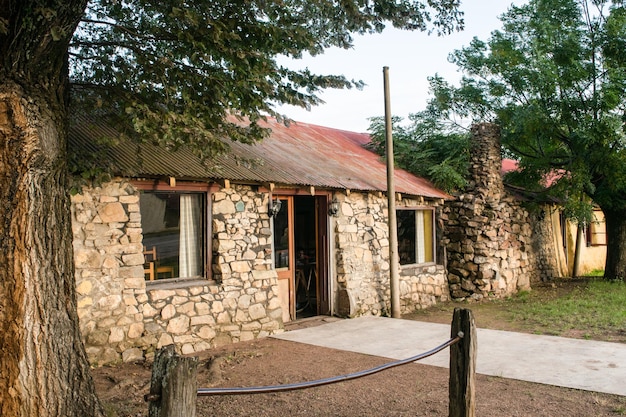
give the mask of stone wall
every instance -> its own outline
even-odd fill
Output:
[[[100,187],[86,188],[72,198],[72,219],[80,325],[90,362],[97,364],[140,360],[153,355],[156,349],[173,342],[182,353],[193,353],[218,345],[257,338],[284,331],[276,270],[272,270],[271,225],[267,211],[268,195],[249,186],[234,185],[212,193],[210,220],[212,255],[210,280],[171,280],[145,282],[139,192],[129,181],[117,179]],[[345,316],[386,315],[390,310],[389,277],[389,249],[386,197],[372,193],[337,194],[341,201],[341,210],[334,222],[334,255],[336,277],[331,277],[338,313]],[[449,299],[445,267],[434,263],[400,267],[401,311],[406,313]],[[432,203],[403,199],[397,206],[422,207]]]
[[[338,194],[341,206],[340,212],[335,222],[335,254],[337,279],[338,315],[353,317],[364,315],[386,315],[390,314],[389,251],[389,239],[387,219],[388,213],[386,196],[364,193],[353,192],[348,195]],[[400,294],[401,312],[407,313],[436,304],[449,298],[445,269],[442,265],[432,264],[401,267],[399,271],[400,279]],[[415,200],[403,199],[397,206],[414,207],[425,205]]]
[[[528,289],[532,280],[536,279],[538,273],[535,254],[532,243],[531,219],[522,204],[504,191],[501,172],[500,139],[499,127],[492,124],[479,124],[472,127],[472,143],[470,172],[471,178],[468,186],[456,200],[446,203],[445,213],[448,262],[448,278],[452,297],[456,299],[470,297],[477,299],[484,297],[503,297],[514,293],[521,289]]]
[[[72,198],[72,223],[74,239],[75,268],[80,325],[89,359],[94,364],[139,360],[154,354],[155,349],[174,342],[182,353],[201,351],[216,345],[251,339],[283,331],[282,314],[278,300],[276,274],[271,268],[269,220],[265,194],[254,192],[249,186],[225,189],[213,194],[212,217],[215,280],[145,283],[143,267],[144,263],[138,190],[128,182],[118,179],[100,187],[86,188]]]

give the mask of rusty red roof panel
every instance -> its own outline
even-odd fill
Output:
[[[141,177],[173,176],[179,179],[227,179],[233,181],[270,183],[337,189],[347,189],[369,191],[387,191],[386,165],[379,156],[363,147],[371,141],[369,135],[298,122],[291,123],[289,127],[270,118],[264,126],[271,128],[271,135],[259,143],[251,144],[229,141],[230,151],[204,164],[197,156],[187,149],[171,151],[154,146],[123,141],[105,150],[95,144],[100,137],[117,137],[115,129],[85,118],[79,118],[70,131],[70,146],[79,146],[91,152],[104,152],[117,173],[128,176]],[[403,170],[396,169],[394,175],[396,192],[432,198],[451,198],[447,194],[433,186],[430,182]]]

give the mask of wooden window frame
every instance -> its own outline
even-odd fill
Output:
[[[436,211],[434,207],[428,206],[409,206],[407,207],[397,207],[395,212],[404,211],[411,211],[416,216],[418,211],[425,212],[430,212],[432,221],[431,224],[431,231],[430,235],[432,260],[421,263],[418,262],[419,256],[418,252],[417,237],[418,230],[417,229],[417,217],[415,223],[415,234],[414,238],[415,256],[416,263],[399,264],[402,268],[437,264],[436,241]],[[400,254],[398,249],[398,256]],[[399,263],[400,259],[398,259]]]
[[[203,203],[204,208],[203,215],[204,226],[203,231],[203,257],[204,261],[203,268],[203,273],[201,277],[185,278],[176,277],[151,281],[147,280],[145,284],[150,286],[177,283],[183,284],[201,282],[204,284],[215,281],[212,277],[212,220],[211,195],[220,188],[216,185],[204,182],[182,181],[168,181],[156,179],[136,179],[129,182],[140,192],[168,192],[181,194],[186,192],[199,193],[204,194]]]

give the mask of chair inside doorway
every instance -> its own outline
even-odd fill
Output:
[[[296,310],[297,318],[303,318],[317,315],[316,285],[317,279],[317,270],[314,256],[307,255],[304,250],[300,250],[298,254],[295,281]]]

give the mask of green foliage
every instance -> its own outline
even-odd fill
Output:
[[[422,112],[410,115],[408,125],[402,125],[402,118],[396,117],[392,118],[392,125],[395,163],[400,167],[420,176],[430,179],[436,186],[448,192],[461,188],[465,186],[469,163],[469,137],[467,132],[452,125],[445,125],[437,119],[436,115],[427,110]],[[372,138],[370,148],[380,155],[385,155],[385,123],[384,118],[371,118],[369,130]]]
[[[305,53],[316,55],[330,47],[351,48],[353,34],[381,32],[387,24],[407,30],[433,30],[443,34],[461,28],[463,23],[458,0],[408,1],[383,0],[373,2],[351,1],[296,1],[166,0],[94,0],[89,2],[86,12],[70,46],[70,64],[75,109],[97,108],[109,111],[114,124],[128,136],[171,148],[187,144],[207,158],[224,150],[221,137],[247,142],[263,138],[268,132],[256,124],[268,114],[283,119],[273,108],[284,103],[308,108],[321,102],[317,93],[326,88],[360,88],[363,84],[340,75],[321,75],[312,73],[308,69],[295,71],[276,63],[279,56],[298,58]],[[244,128],[235,119],[247,118],[252,124]]]
[[[442,118],[460,117],[473,121],[493,121],[501,125],[503,146],[506,152],[515,156],[520,162],[522,174],[510,179],[529,189],[545,190],[566,202],[567,213],[582,222],[589,217],[590,199],[602,207],[620,210],[626,209],[626,152],[625,148],[626,92],[626,10],[622,1],[531,0],[521,7],[512,6],[502,17],[503,29],[493,32],[487,43],[474,38],[470,45],[454,52],[450,58],[466,74],[457,88],[436,77],[431,82],[434,93],[432,105],[437,107]]]

